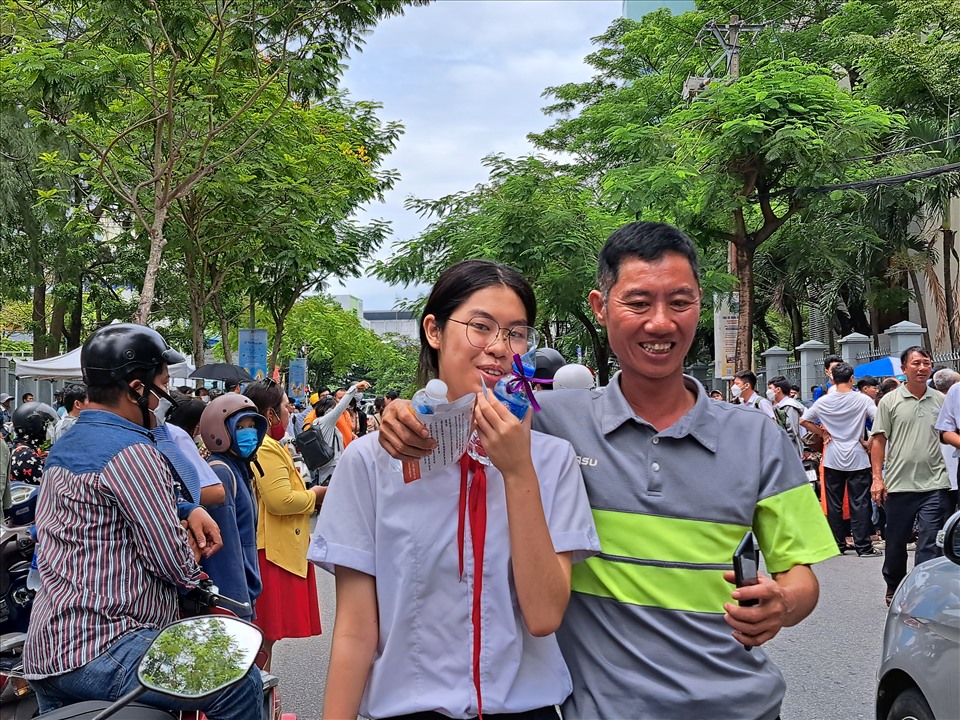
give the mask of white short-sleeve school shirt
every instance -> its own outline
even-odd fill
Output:
[[[469,522],[465,527],[463,580],[459,578],[458,528],[460,467],[458,463],[405,485],[399,465],[381,448],[375,433],[357,439],[345,449],[326,494],[307,558],[329,571],[337,564],[376,576],[380,637],[360,707],[363,717],[382,718],[422,711],[437,711],[456,719],[478,715],[472,668],[473,634],[472,620],[474,567]],[[561,703],[572,691],[571,679],[554,636],[535,638],[526,629],[517,603],[510,560],[510,542],[502,474],[493,466],[487,468],[487,522],[481,603],[482,627],[479,663],[484,714],[516,713]],[[600,551],[599,542],[575,453],[569,442],[533,431],[530,451],[538,478],[546,521],[556,552],[572,552],[575,563]]]

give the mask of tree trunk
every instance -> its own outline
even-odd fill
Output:
[[[67,312],[66,302],[58,297],[54,302],[47,345],[49,356],[53,356],[58,355],[65,332],[65,320]]]
[[[920,283],[915,270],[911,268],[908,271],[909,278],[916,298],[916,302],[921,326],[924,328],[924,345],[928,352],[932,352],[931,340],[925,305],[923,300],[922,287]]]
[[[42,276],[42,272],[38,272],[33,291],[32,316],[33,348],[33,359],[43,359],[47,357],[46,350],[47,329],[46,322],[46,286]]]
[[[73,350],[81,346],[82,342],[82,314],[84,298],[83,293],[83,282],[84,278],[82,274],[78,279],[76,298],[71,309],[70,320],[65,330],[67,351]]]
[[[572,311],[577,320],[580,321],[590,336],[597,365],[596,372],[599,387],[605,386],[609,380],[609,351],[606,343],[601,337],[595,325],[586,314],[578,308]]]
[[[943,248],[942,252],[947,326],[947,335],[949,339],[950,350],[956,352],[960,347],[960,318],[957,318],[956,295],[954,284],[952,267],[953,255],[956,251],[956,232],[950,226],[948,216],[950,209],[949,204],[945,210],[945,219],[941,229],[943,237]]]
[[[748,237],[735,242],[736,252],[736,271],[739,287],[738,292],[739,304],[735,367],[738,372],[744,370],[751,370],[753,366],[752,350],[753,342],[752,324],[753,320],[754,286],[753,270],[754,250]]]
[[[803,319],[799,305],[793,304],[790,314],[791,318],[791,333],[793,348],[795,348],[804,342],[804,334]]]
[[[166,242],[163,232],[167,210],[166,206],[156,207],[152,224],[149,229],[150,249],[145,275],[137,311],[132,321],[139,324],[146,324],[151,314],[155,293],[157,275],[159,274],[163,252]]]
[[[196,256],[188,240],[184,250],[185,269],[188,287],[189,311],[191,326],[191,342],[194,365],[198,368],[204,364],[205,346],[204,332],[205,328],[205,294],[202,286],[203,280],[196,271]]]
[[[229,345],[229,324],[226,317],[221,303],[219,298],[216,294],[212,299],[212,303],[214,310],[219,322],[221,334],[221,345],[224,356],[224,362],[233,364],[231,349]]]

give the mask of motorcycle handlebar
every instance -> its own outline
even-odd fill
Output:
[[[209,583],[201,583],[201,585],[188,591],[184,596],[186,600],[191,601],[187,605],[188,614],[199,614],[216,607],[220,607],[248,616],[251,612],[251,605],[247,602],[242,603],[220,594],[216,587]],[[188,605],[197,605],[194,609]]]

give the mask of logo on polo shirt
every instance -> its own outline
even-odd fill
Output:
[[[576,457],[579,464],[583,466],[588,466],[593,467],[597,466],[597,459],[578,455]]]

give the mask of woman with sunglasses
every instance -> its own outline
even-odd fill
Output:
[[[437,376],[446,383],[450,401],[476,393],[473,420],[492,466],[486,467],[467,457],[409,484],[373,435],[356,440],[344,451],[327,494],[307,557],[336,574],[337,612],[325,697],[324,718],[444,718],[557,718],[555,707],[571,692],[571,681],[554,636],[570,598],[571,564],[600,550],[574,450],[568,442],[530,431],[530,418],[520,421],[487,392],[510,370],[514,355],[523,355],[536,345],[534,291],[515,270],[488,261],[463,261],[443,273],[432,290],[421,317],[420,385]]]
[[[321,633],[319,605],[314,568],[307,563],[306,556],[309,539],[311,514],[321,505],[325,488],[317,487],[308,490],[293,461],[291,454],[280,444],[289,422],[289,404],[286,392],[270,378],[247,384],[244,395],[252,401],[267,420],[268,433],[257,455],[259,466],[254,467],[253,477],[258,509],[257,524],[257,553],[263,588],[257,602],[255,623],[264,633],[264,648],[268,655],[264,670],[269,671],[273,645],[279,639],[317,636]]]

